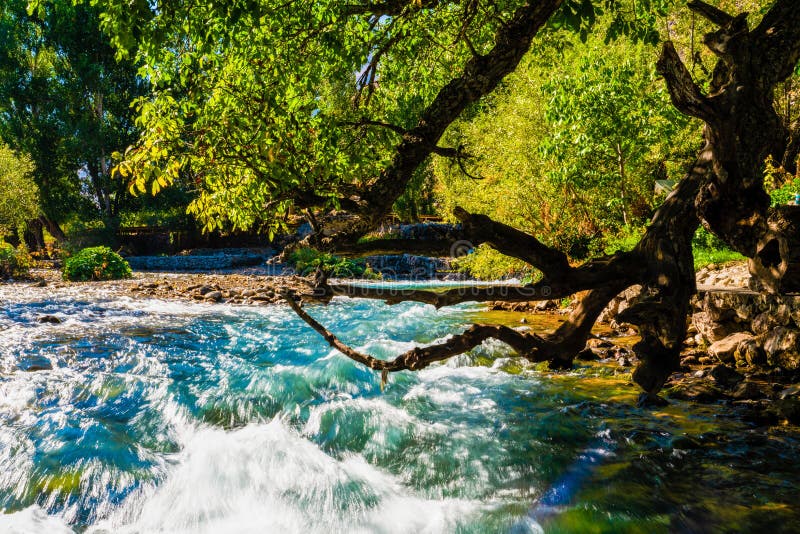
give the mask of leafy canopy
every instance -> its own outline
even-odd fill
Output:
[[[34,166],[29,157],[15,153],[6,145],[0,144],[0,237],[14,233],[20,228],[24,228],[26,222],[39,216],[39,191],[33,179]]]
[[[415,126],[421,111],[471,56],[490,50],[496,32],[522,3],[517,0],[452,2],[424,0],[393,0],[373,2],[340,2],[332,0],[302,0],[289,4],[273,0],[216,2],[104,0],[102,23],[122,57],[135,55],[143,66],[140,73],[154,85],[152,94],[135,101],[142,137],[123,155],[119,170],[137,192],[156,192],[179,180],[197,187],[197,196],[190,208],[207,229],[264,227],[274,233],[293,206],[333,206],[370,186],[394,154],[398,130]],[[612,13],[615,24],[609,27],[608,38],[625,32],[649,41],[657,38],[652,20],[670,1],[567,0],[547,31],[573,30],[585,39],[600,12]]]

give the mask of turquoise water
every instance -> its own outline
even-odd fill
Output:
[[[420,372],[391,375],[387,390],[381,394],[379,376],[332,351],[285,306],[241,307],[113,298],[81,288],[60,291],[9,288],[0,286],[0,519],[0,532],[409,532],[681,532],[796,531],[800,523],[796,489],[800,476],[800,437],[794,428],[755,429],[744,424],[729,407],[676,404],[659,413],[632,408],[636,391],[617,367],[589,366],[555,376],[522,363],[497,343]],[[309,307],[309,311],[352,345],[384,358],[463,329],[477,308],[468,306],[441,310],[410,303],[390,307],[374,301],[336,299],[329,307]],[[44,313],[62,318],[62,324],[38,324]]]

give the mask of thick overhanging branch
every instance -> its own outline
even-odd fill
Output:
[[[494,221],[486,215],[471,214],[462,208],[456,207],[453,214],[461,221],[465,235],[471,239],[474,245],[487,243],[503,254],[525,261],[543,272],[546,279],[553,281],[563,278],[571,269],[567,256],[563,252],[545,245],[533,236],[504,224]]]
[[[532,0],[516,10],[507,24],[500,27],[496,36],[494,46],[486,55],[474,56],[467,60],[461,73],[442,88],[430,104],[420,115],[416,126],[409,131],[397,148],[393,161],[381,174],[363,197],[366,206],[361,215],[361,220],[339,236],[339,241],[353,240],[376,226],[386,217],[395,201],[403,192],[415,171],[436,149],[439,140],[449,125],[460,116],[466,107],[492,91],[506,75],[513,71],[529,48],[532,38],[561,5],[564,0]]]
[[[417,347],[402,354],[391,360],[382,360],[356,350],[341,341],[331,332],[318,322],[306,312],[292,294],[285,293],[284,298],[299,317],[316,331],[334,348],[349,358],[372,369],[381,371],[385,373],[406,370],[416,371],[424,368],[432,363],[445,360],[453,356],[465,353],[491,338],[497,339],[509,345],[521,355],[533,361],[542,361],[543,359],[538,349],[546,346],[547,342],[534,334],[518,332],[508,327],[496,325],[473,325],[461,334],[450,337],[445,342],[425,347]]]
[[[343,284],[330,284],[329,295],[334,296],[344,296],[354,298],[364,298],[381,300],[390,305],[408,301],[430,304],[438,308],[466,302],[486,302],[493,301],[516,302],[525,302],[541,300],[550,300],[559,296],[552,296],[546,287],[538,289],[531,285],[522,285],[465,286],[443,291],[435,291],[378,287],[341,283]]]

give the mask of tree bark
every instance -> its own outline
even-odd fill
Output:
[[[780,162],[790,144],[788,131],[773,108],[774,87],[789,76],[800,59],[800,5],[794,0],[777,0],[756,29],[749,31],[745,15],[734,16],[698,0],[689,3],[689,7],[721,28],[705,37],[705,44],[719,57],[708,96],[695,82],[671,42],[664,45],[658,67],[666,81],[673,103],[679,110],[703,120],[705,144],[692,167],[655,214],[642,239],[632,251],[596,259],[575,267],[562,252],[546,246],[537,238],[482,216],[455,209],[465,238],[472,244],[486,243],[506,254],[527,262],[544,273],[544,279],[532,285],[442,292],[416,291],[394,292],[328,285],[323,276],[316,297],[326,301],[336,294],[384,299],[391,304],[409,299],[441,306],[470,301],[558,298],[587,290],[568,319],[551,335],[524,334],[507,329],[477,325],[441,345],[412,351],[387,362],[351,350],[304,311],[293,297],[287,297],[292,308],[333,346],[356,361],[385,373],[406,369],[418,369],[476,346],[489,337],[502,340],[531,361],[548,361],[555,368],[571,367],[573,356],[582,350],[599,313],[616,294],[637,283],[643,287],[637,299],[618,319],[637,326],[642,340],[633,347],[640,360],[632,378],[645,391],[645,401],[657,394],[679,362],[691,295],[696,292],[691,240],[701,221],[732,246],[752,259],[751,268],[771,291],[797,291],[800,287],[800,209],[769,209],[769,198],[763,187],[762,165],[769,154]],[[405,187],[414,169],[432,152],[445,127],[473,100],[488,92],[517,63],[533,34],[522,26],[543,24],[542,18],[558,6],[558,1],[520,8],[491,53],[469,62],[462,76],[443,89],[421,119],[418,128],[398,146],[396,159],[363,198],[375,209],[362,218],[359,230],[378,223]],[[478,82],[470,78],[491,75],[491,80]],[[502,64],[494,67],[485,62],[490,57]],[[498,51],[504,42],[508,45],[502,55]]]
[[[800,285],[800,280],[780,281],[784,277],[796,277],[800,269],[786,244],[793,237],[778,238],[776,232],[795,228],[793,221],[781,221],[785,211],[769,209],[770,199],[763,187],[763,167],[768,155],[778,162],[790,159],[784,155],[792,148],[789,132],[773,107],[775,87],[791,75],[800,57],[800,7],[795,0],[777,0],[755,29],[749,31],[746,14],[733,16],[700,1],[689,2],[689,7],[715,24],[720,29],[705,36],[704,43],[718,57],[709,94],[705,96],[693,79],[670,42],[665,44],[658,66],[665,78],[674,104],[680,110],[705,121],[704,135],[711,153],[712,173],[696,199],[698,212],[705,226],[735,249],[751,259],[751,272],[755,277],[767,276],[763,284],[770,292]],[[779,261],[772,257],[774,251],[781,257]],[[770,267],[779,264],[785,266],[779,270]]]

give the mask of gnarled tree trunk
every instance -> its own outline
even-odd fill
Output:
[[[479,324],[442,344],[413,350],[386,362],[350,349],[304,311],[291,294],[286,296],[295,311],[346,356],[381,372],[383,382],[390,371],[415,370],[467,350],[490,338],[500,339],[531,361],[549,361],[554,368],[570,367],[574,355],[581,351],[599,314],[615,295],[636,283],[643,286],[638,299],[619,319],[637,326],[642,340],[633,348],[641,360],[632,377],[644,390],[646,400],[654,397],[678,365],[689,309],[689,298],[696,292],[691,240],[700,222],[740,252],[752,258],[751,268],[771,291],[800,290],[800,256],[797,252],[800,209],[771,209],[763,184],[763,164],[768,155],[783,162],[795,145],[772,105],[775,86],[789,76],[800,59],[800,4],[795,0],[776,0],[757,28],[749,31],[746,15],[732,16],[701,1],[691,1],[688,6],[720,28],[705,37],[705,43],[719,58],[708,95],[698,87],[670,42],[665,43],[658,65],[677,109],[703,120],[705,144],[691,169],[655,214],[643,238],[632,251],[595,259],[578,266],[571,266],[565,254],[541,243],[537,238],[486,217],[457,209],[455,214],[462,224],[460,235],[433,243],[409,242],[415,250],[444,256],[462,239],[473,245],[487,243],[504,254],[520,259],[542,271],[544,278],[536,284],[438,292],[415,290],[393,291],[328,284],[321,276],[314,297],[326,300],[335,294],[382,299],[391,304],[410,300],[445,306],[468,301],[525,301],[561,298],[587,291],[569,318],[551,335],[543,336]],[[413,170],[430,154],[442,150],[435,145],[445,128],[458,116],[465,105],[487,93],[519,61],[536,29],[524,25],[542,22],[542,16],[553,11],[561,2],[551,1],[521,8],[512,24],[501,30],[497,45],[489,55],[471,60],[460,77],[447,85],[420,119],[420,127],[406,133],[393,163],[376,182],[374,189],[361,197],[362,220],[347,237],[375,226],[402,192]],[[402,240],[377,241],[345,248],[367,255],[371,249],[404,248]],[[494,69],[490,56],[502,63]]]

